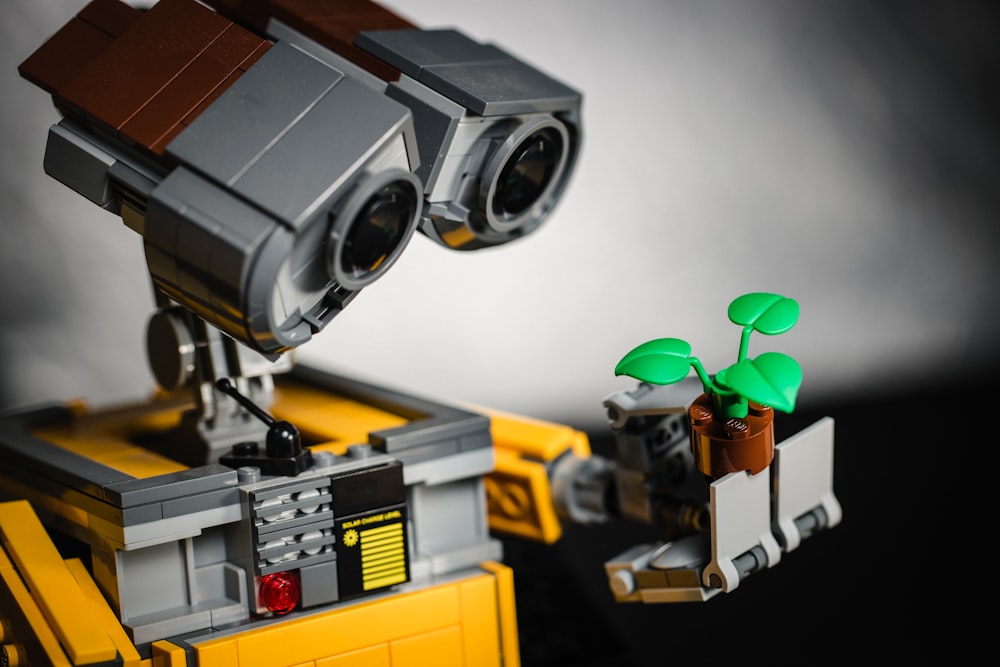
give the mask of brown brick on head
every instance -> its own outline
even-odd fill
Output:
[[[87,125],[103,128],[129,145],[162,155],[165,145],[269,48],[269,42],[192,0],[163,0],[144,13],[114,0],[96,0],[25,61],[21,68],[22,75],[52,94],[58,107],[68,116]]]

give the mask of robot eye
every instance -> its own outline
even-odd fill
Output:
[[[539,199],[548,186],[564,154],[562,136],[552,128],[545,128],[531,135],[516,147],[501,170],[493,198],[493,214],[499,217],[506,218],[520,215]]]
[[[356,279],[360,279],[379,268],[392,254],[404,238],[408,225],[415,215],[417,204],[415,195],[408,183],[397,181],[385,186],[367,200],[352,224],[343,244],[340,256],[341,270]]]
[[[351,196],[345,207],[335,214],[330,236],[328,267],[331,274],[340,285],[349,289],[359,289],[375,280],[384,273],[400,254],[412,235],[417,223],[422,202],[422,193],[417,180],[408,172],[394,170],[392,176],[366,180]]]
[[[535,227],[555,203],[559,184],[565,180],[569,158],[569,139],[565,125],[551,117],[541,116],[517,127],[498,148],[485,166],[480,187],[480,205],[485,224],[492,234],[525,233]]]

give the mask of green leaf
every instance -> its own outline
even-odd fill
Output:
[[[749,293],[736,298],[730,305],[728,311],[729,318],[733,323],[743,326],[752,326],[757,331],[766,335],[774,335],[783,333],[791,329],[797,322],[799,315],[799,305],[795,300],[775,294],[765,293]]]
[[[663,385],[677,382],[685,378],[690,373],[690,360],[691,346],[686,341],[674,338],[662,338],[649,341],[634,348],[620,360],[615,369],[615,375],[627,375],[644,382]]]
[[[732,366],[726,372],[726,379],[731,389],[747,399],[789,413],[794,410],[795,403],[802,380],[802,372],[800,366],[792,357],[776,352],[767,352],[754,359],[747,359]]]

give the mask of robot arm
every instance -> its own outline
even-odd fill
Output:
[[[643,384],[634,391],[616,393],[604,401],[616,436],[616,455],[613,461],[592,453],[586,435],[569,427],[496,412],[490,413],[497,460],[496,471],[488,477],[491,529],[553,544],[561,535],[561,521],[598,525],[617,517],[660,526],[667,536],[675,537],[704,531],[707,525],[707,506],[692,499],[699,489],[699,480],[692,478],[693,465],[681,408],[663,408],[656,400],[665,398],[662,389]]]
[[[743,416],[732,416],[726,409],[743,394],[791,410],[801,375],[797,365],[768,352],[752,361],[745,356],[750,329],[774,335],[789,329],[798,317],[798,305],[777,295],[749,294],[734,301],[729,313],[733,321],[751,327],[744,331],[738,364],[710,378],[682,340],[662,339],[640,346],[619,363],[619,372],[648,379],[631,390],[614,393],[604,401],[617,448],[613,462],[590,454],[580,434],[565,433],[551,425],[542,437],[539,425],[516,427],[494,419],[498,466],[489,479],[491,528],[549,542],[559,537],[558,519],[597,524],[615,517],[656,525],[663,530],[663,541],[634,546],[605,563],[610,587],[618,602],[664,602],[705,601],[720,592],[734,591],[747,576],[778,564],[783,554],[796,549],[807,536],[840,523],[842,510],[833,492],[833,420],[827,418],[774,446],[771,406],[761,401],[731,408]],[[684,380],[690,363],[709,384],[702,396]],[[749,303],[755,306],[749,325],[740,311]],[[715,395],[721,382],[728,383],[722,399]],[[535,507],[539,504],[553,508],[547,513]]]
[[[834,421],[827,417],[775,446],[774,462],[756,474],[737,470],[709,483],[695,470],[685,404],[668,402],[681,397],[677,389],[640,383],[635,389],[612,394],[605,401],[617,447],[614,461],[592,454],[584,434],[562,426],[499,414],[491,414],[496,460],[496,470],[486,477],[490,529],[495,531],[551,544],[559,539],[564,521],[594,525],[619,518],[659,526],[665,539],[653,544],[635,545],[604,563],[610,588],[618,602],[672,602],[705,601],[720,592],[732,592],[747,576],[779,564],[782,555],[797,548],[805,538],[839,523],[843,514],[832,488]]]

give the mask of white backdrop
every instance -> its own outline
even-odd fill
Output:
[[[327,329],[297,354],[298,361],[437,397],[488,405],[589,428],[603,425],[603,396],[633,383],[613,375],[615,362],[635,344],[660,336],[685,337],[712,372],[735,359],[739,332],[724,316],[729,299],[745,291],[776,291],[801,301],[800,325],[780,338],[752,340],[751,353],[777,348],[797,358],[805,370],[801,404],[892,390],[947,373],[971,372],[996,359],[998,262],[996,137],[945,67],[886,16],[862,3],[784,2],[621,2],[513,0],[403,0],[386,4],[422,27],[457,27],[477,39],[494,42],[584,92],[585,138],[578,170],[563,201],[539,232],[515,244],[475,254],[452,253],[419,236],[385,278],[366,289]],[[84,4],[57,0],[7,0],[0,53],[3,234],[0,238],[0,397],[6,406],[85,396],[98,405],[142,396],[153,387],[143,352],[143,330],[152,302],[138,235],[41,172],[47,127],[58,119],[48,96],[16,75],[16,65]]]

